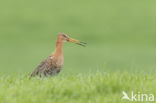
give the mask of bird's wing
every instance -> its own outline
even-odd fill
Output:
[[[30,75],[30,77],[34,76],[35,75],[40,75],[42,72],[43,71],[49,67],[50,63],[50,62],[53,58],[49,56],[49,57],[42,61],[35,69]]]

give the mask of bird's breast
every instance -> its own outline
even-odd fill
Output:
[[[61,56],[57,58],[55,64],[56,62],[57,67],[61,68],[63,66],[64,60],[63,56]]]

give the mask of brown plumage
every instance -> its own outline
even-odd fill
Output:
[[[66,41],[78,44],[84,46],[85,46],[86,43],[82,42],[79,41],[68,37],[67,35],[63,33],[59,33],[57,36],[56,43],[56,47],[54,52],[39,64],[36,68],[30,75],[30,77],[37,75],[42,76],[46,76],[53,75],[59,73],[63,65],[63,56],[62,47],[64,42]]]

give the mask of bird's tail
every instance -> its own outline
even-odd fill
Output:
[[[31,79],[33,76],[33,72],[29,75],[29,79]]]
[[[29,75],[29,79],[31,79],[34,75],[35,77],[36,71],[37,70],[35,70]]]

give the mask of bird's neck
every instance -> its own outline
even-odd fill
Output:
[[[62,56],[63,54],[62,45],[63,47],[63,42],[60,42],[56,41],[56,47],[54,53],[54,55],[58,57],[58,56]]]

